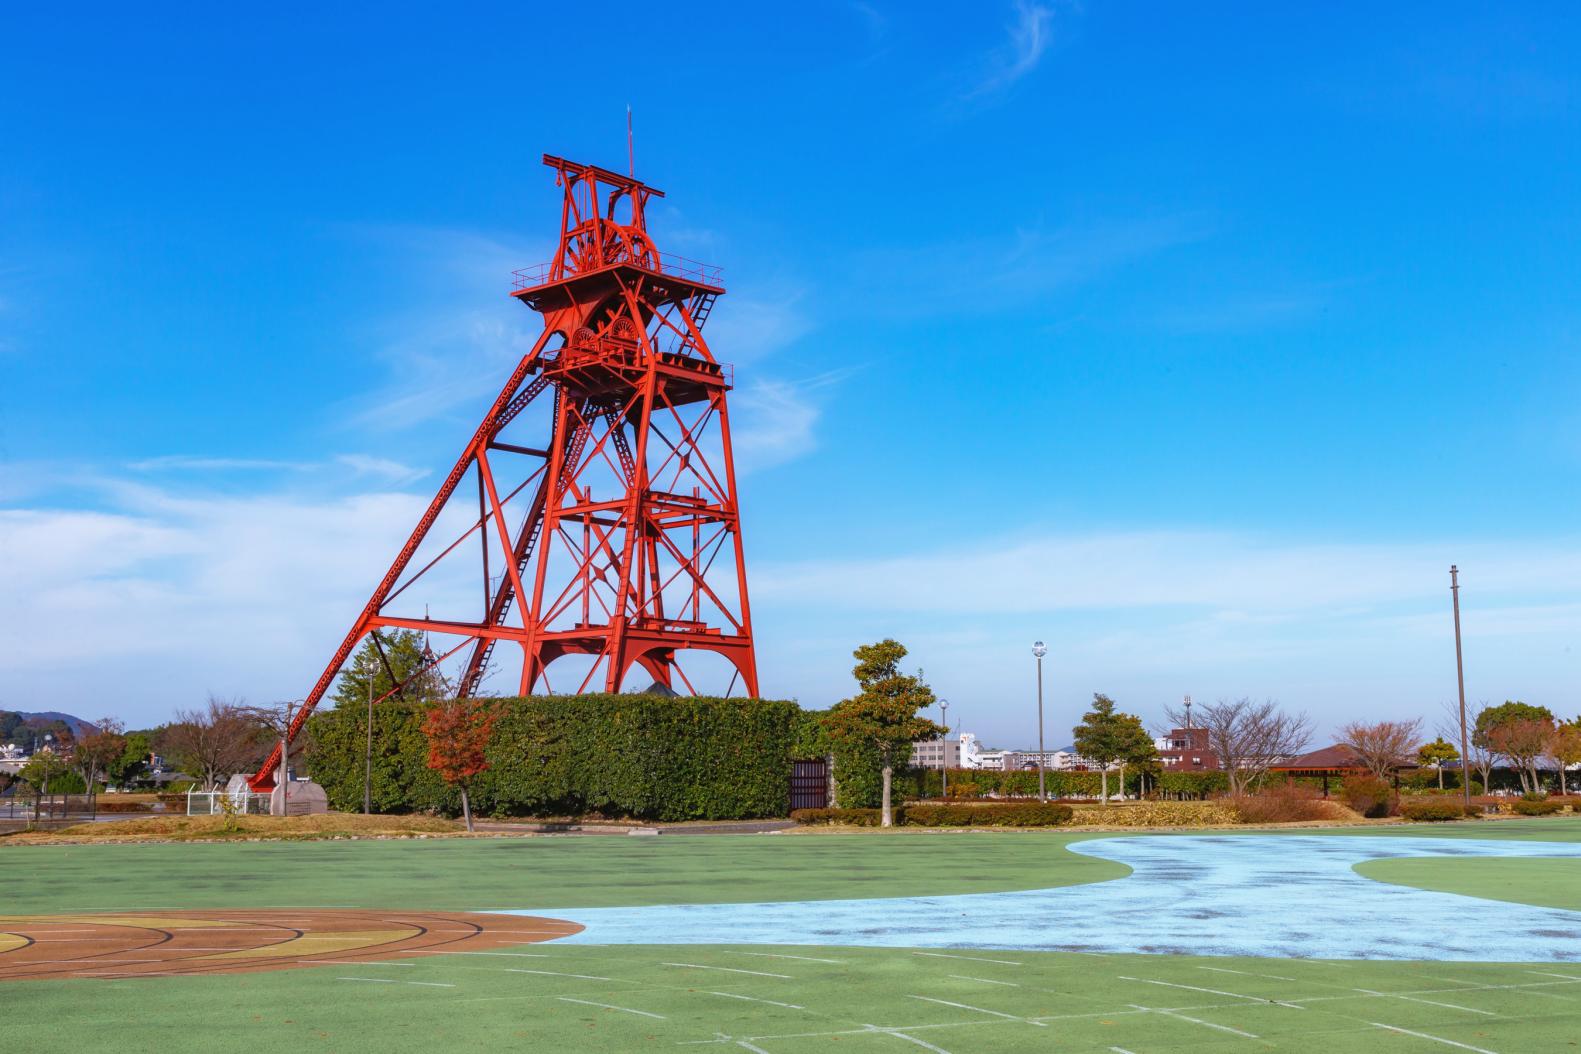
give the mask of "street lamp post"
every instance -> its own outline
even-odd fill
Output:
[[[941,797],[947,797],[948,742],[949,729],[947,716],[949,705],[948,699],[941,699],[940,703],[942,719],[942,724],[944,729],[941,746]]]
[[[1036,641],[1031,650],[1036,659],[1037,669],[1038,735],[1038,761],[1039,799],[1043,802],[1047,801],[1045,769],[1046,758],[1044,737],[1042,661],[1048,650],[1043,641]]]

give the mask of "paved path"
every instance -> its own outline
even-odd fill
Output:
[[[1389,857],[1581,857],[1581,844],[1423,838],[1231,835],[1227,836],[1132,836],[1079,842],[1072,850],[1128,864],[1134,874],[1118,880],[1046,890],[917,898],[586,909],[531,910],[579,922],[587,929],[565,940],[578,943],[801,944],[1368,959],[1581,962],[1581,913],[1434,892],[1366,880],[1351,869],[1356,862]]]

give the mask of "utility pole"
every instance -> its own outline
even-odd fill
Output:
[[[367,716],[365,762],[364,815],[371,815],[371,756],[373,733],[374,671],[370,661],[367,672]]]
[[[1037,669],[1038,743],[1039,801],[1047,802],[1045,769],[1046,765],[1046,756],[1044,738],[1044,722],[1042,661],[1047,652],[1047,648],[1043,641],[1036,641],[1033,646],[1033,653],[1036,659]]]
[[[1465,810],[1469,813],[1471,806],[1469,773],[1470,765],[1468,736],[1467,729],[1459,598],[1458,567],[1454,565],[1450,567],[1454,622],[1459,710],[1459,726],[1461,746],[1461,765],[1460,772]]]
[[[288,700],[284,705],[284,719],[281,730],[281,751],[280,784],[282,803],[282,816],[289,816],[289,733],[292,710],[292,703]]]

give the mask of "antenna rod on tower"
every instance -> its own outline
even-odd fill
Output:
[[[632,127],[632,110],[629,103],[627,108],[628,154],[628,175],[634,178],[634,145]]]

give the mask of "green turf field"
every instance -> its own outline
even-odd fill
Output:
[[[954,1054],[1045,1051],[1146,1053],[1166,1051],[1374,1051],[1500,1054],[1581,1049],[1581,965],[1421,963],[828,947],[538,944],[489,953],[409,955],[387,961],[231,975],[5,982],[0,988],[7,1021],[42,1022],[17,1049],[31,1052],[112,1050],[204,1054],[233,1049],[406,1052],[487,1049],[556,1052],[719,1050],[763,1054],[924,1050]],[[1027,889],[1124,877],[1126,867],[1066,850],[1082,834],[972,832],[915,834],[612,837],[0,848],[0,888],[12,913],[256,906],[432,908],[575,907],[892,896]],[[1389,880],[1473,895],[1546,888],[1572,860],[1376,860],[1357,870],[1412,865],[1414,873]],[[1379,833],[1563,841],[1581,840],[1581,819],[1397,827]]]
[[[641,839],[622,836],[476,839],[0,847],[0,883],[9,913],[250,906],[420,908],[470,910],[493,906],[580,907],[912,896],[1044,888],[1123,877],[1130,870],[1123,865],[1070,853],[1065,846],[1085,836],[1062,833],[973,832],[941,835],[671,835]]]
[[[1581,967],[1445,964],[1332,963],[1312,961],[826,948],[532,945],[510,954],[432,956],[258,974],[114,981],[13,982],[4,994],[49,1029],[27,1043],[26,1050],[205,1052],[247,1049],[392,1052],[502,1049],[555,1052],[661,1051],[876,1052],[913,1048],[962,1054],[1032,1051],[1323,1051],[1343,1052],[1459,1050],[1513,1052],[1568,1050],[1581,1032]]]
[[[1558,908],[1581,912],[1581,860],[1567,859],[1531,860],[1472,859],[1394,859],[1366,861],[1354,867],[1358,873],[1373,880],[1468,896]]]

